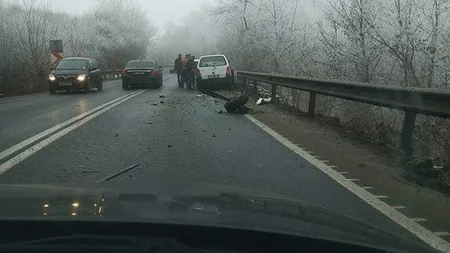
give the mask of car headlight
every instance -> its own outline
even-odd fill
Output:
[[[49,80],[51,81],[55,81],[56,79],[57,78],[53,75],[49,75]]]
[[[79,81],[85,81],[87,76],[84,74],[80,75],[77,77],[78,82]]]

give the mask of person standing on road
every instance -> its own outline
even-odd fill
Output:
[[[194,77],[195,67],[195,63],[194,59],[196,59],[192,56],[190,54],[187,63],[187,85],[188,89],[191,89],[193,87],[194,83]]]
[[[187,65],[189,57],[189,54],[186,54],[184,58],[181,60],[182,66],[182,86],[184,86],[185,82],[187,85],[188,79],[188,70]]]
[[[177,59],[175,60],[174,65],[175,70],[177,74],[177,78],[179,87],[182,87],[183,83],[182,74],[182,54],[179,54]]]

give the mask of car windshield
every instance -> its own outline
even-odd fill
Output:
[[[209,57],[204,57],[200,59],[199,63],[199,67],[217,66],[224,66],[226,65],[226,61],[224,57],[222,56],[207,56]]]
[[[154,68],[155,66],[155,64],[151,61],[131,61],[127,63],[125,67],[128,68],[132,68],[147,67]]]
[[[391,242],[401,242],[404,237],[439,250],[450,252],[450,0],[112,0],[0,0],[0,228],[5,207],[18,205],[16,213],[45,219],[109,219],[118,208],[128,213],[112,217],[123,220],[151,220],[164,219],[168,222],[210,220],[227,227],[251,221],[256,229],[279,232],[304,232],[297,223],[279,223],[266,218],[292,219],[306,223],[312,222],[342,238],[371,237],[367,232],[373,228],[387,231]],[[66,187],[96,192],[104,186],[116,191],[116,197],[85,203],[73,196],[74,204],[52,205]],[[338,219],[321,220],[323,212],[311,211],[310,206],[319,207],[369,226],[360,233],[361,226]],[[165,212],[153,205],[170,203],[174,195],[181,198],[196,196],[182,203],[183,212]],[[139,202],[110,203],[121,199],[123,192],[159,195],[154,203],[143,198]],[[26,190],[3,190],[3,184],[32,187]],[[45,196],[39,194],[43,187],[60,187]],[[220,195],[221,201],[206,201],[210,195]]]
[[[85,60],[78,60],[76,59],[72,60],[61,60],[55,68],[57,70],[83,70],[87,69],[88,65],[88,62]]]

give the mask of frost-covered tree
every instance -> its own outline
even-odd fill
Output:
[[[62,39],[65,57],[76,56],[87,56],[95,58],[100,62],[103,68],[121,68],[130,59],[146,58],[151,50],[156,34],[156,30],[135,1],[104,0],[99,2],[91,12],[76,16],[65,13],[57,13],[50,11],[44,0],[24,0],[17,3],[0,0],[0,68],[1,74],[0,93],[25,93],[46,89],[46,77],[50,68],[49,41],[53,39]]]

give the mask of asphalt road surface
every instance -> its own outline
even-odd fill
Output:
[[[112,180],[138,181],[150,179],[213,183],[238,186],[284,194],[352,217],[388,231],[414,238],[411,234],[348,191],[262,130],[243,115],[232,115],[218,112],[223,109],[223,102],[197,92],[177,88],[176,76],[166,76],[163,88],[152,90],[122,90],[119,80],[106,83],[103,92],[48,95],[44,94],[0,100],[0,152],[52,127],[103,104],[128,94],[135,94],[131,98],[109,109],[38,150],[32,149],[27,157],[7,168],[0,176],[0,183],[73,185],[91,183],[134,164],[141,164],[137,168]],[[3,162],[15,155],[9,155]]]

